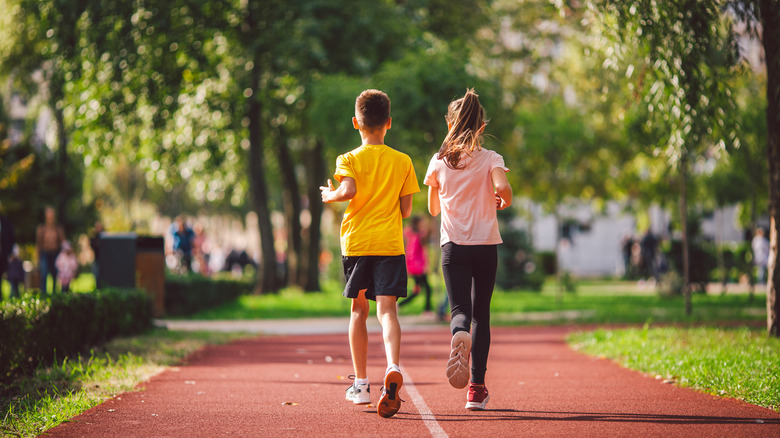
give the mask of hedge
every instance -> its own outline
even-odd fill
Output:
[[[209,278],[194,274],[184,276],[167,275],[165,289],[165,312],[167,316],[179,316],[190,315],[204,309],[212,308],[233,300],[242,295],[251,293],[254,286],[254,282],[222,278]]]
[[[6,301],[0,305],[0,331],[4,340],[0,344],[0,382],[7,382],[19,375],[29,373],[38,366],[51,364],[55,358],[88,351],[92,347],[101,345],[116,336],[126,336],[140,333],[151,327],[152,323],[150,299],[145,292],[138,290],[116,289],[101,289],[90,293],[68,294],[54,294],[49,300],[31,299]]]

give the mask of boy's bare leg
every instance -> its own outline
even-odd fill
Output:
[[[349,332],[349,339],[354,371],[356,379],[363,379],[367,378],[367,363],[368,337],[366,323],[369,312],[369,305],[368,301],[365,297],[365,290],[361,290],[357,298],[352,299]]]
[[[394,364],[399,365],[400,355],[400,350],[401,330],[398,318],[396,301],[398,297],[392,296],[376,296],[377,306],[377,316],[382,327],[388,367]]]

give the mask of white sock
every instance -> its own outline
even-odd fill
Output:
[[[368,385],[369,381],[369,379],[367,378],[361,379],[357,379],[357,377],[354,381],[356,386],[363,385]]]
[[[388,368],[388,370],[394,370],[400,372],[400,368],[399,366],[395,364],[391,364]]]

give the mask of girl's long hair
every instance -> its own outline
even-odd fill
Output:
[[[481,150],[483,139],[480,131],[485,123],[485,112],[479,101],[478,96],[473,89],[468,89],[463,97],[453,101],[449,105],[446,120],[451,127],[438,152],[437,158],[444,160],[448,167],[456,170],[463,168],[460,159],[463,152],[470,156],[474,150]]]

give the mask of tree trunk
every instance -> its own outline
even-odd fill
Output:
[[[62,72],[54,71],[50,77],[48,82],[49,90],[49,106],[52,112],[56,127],[58,145],[57,154],[57,169],[58,198],[57,203],[55,207],[57,214],[58,221],[62,224],[67,223],[68,219],[66,216],[66,207],[69,197],[67,175],[69,163],[68,150],[68,135],[66,130],[63,109],[57,105],[62,102],[64,94],[64,80],[59,76]]]
[[[777,296],[777,288],[780,281],[780,263],[778,263],[778,240],[780,236],[780,3],[776,0],[762,0],[760,4],[760,16],[763,32],[762,40],[764,45],[767,73],[767,124],[768,132],[767,157],[769,169],[769,177],[770,251],[768,267],[767,300],[767,321],[768,335],[780,338],[780,301]]]
[[[721,276],[721,295],[725,295],[727,292],[727,286],[729,278],[728,272],[728,268],[725,264],[723,236],[725,227],[723,223],[725,214],[723,207],[719,205],[716,210],[714,216],[717,220],[716,227],[716,238],[718,266]],[[720,215],[717,215],[718,211],[720,211]]]
[[[250,189],[254,207],[258,217],[258,225],[260,234],[262,259],[261,268],[261,277],[258,284],[260,293],[276,292],[279,288],[279,283],[277,279],[276,258],[274,247],[273,227],[270,218],[270,211],[268,203],[268,191],[264,173],[264,163],[262,139],[263,138],[261,117],[262,105],[260,99],[260,71],[256,64],[251,74],[251,86],[252,94],[249,99],[247,114],[249,121],[249,148],[250,152],[249,169],[251,185]]]
[[[756,195],[752,193],[751,198],[751,236],[753,232],[754,233],[758,226],[757,215],[757,204]],[[751,260],[750,267],[748,270],[749,288],[749,300],[751,303],[754,299],[755,293],[755,277],[753,268],[753,263]]]
[[[320,291],[319,276],[320,243],[321,239],[321,221],[324,208],[321,199],[319,186],[325,184],[325,177],[323,151],[323,145],[321,140],[316,140],[313,148],[307,156],[306,161],[307,177],[307,188],[308,206],[311,217],[311,221],[308,229],[306,245],[305,276],[304,290],[308,292]]]
[[[692,314],[692,305],[690,281],[689,239],[688,236],[687,211],[687,189],[688,161],[687,156],[684,156],[679,163],[680,187],[680,191],[679,208],[681,224],[681,233],[683,272],[683,292],[685,303],[685,314],[689,316]]]
[[[301,199],[299,185],[295,173],[294,165],[287,143],[287,135],[284,127],[280,127],[278,136],[276,140],[277,146],[277,153],[282,179],[284,205],[288,234],[288,242],[286,254],[287,260],[288,285],[304,286],[305,276],[300,268],[302,257],[302,229],[300,220],[301,216]]]

